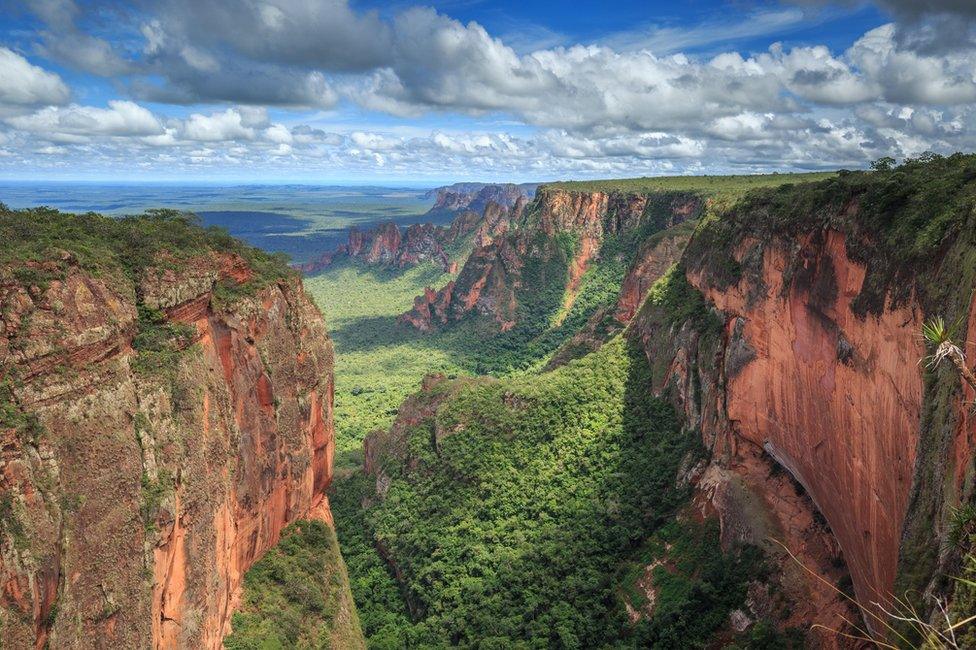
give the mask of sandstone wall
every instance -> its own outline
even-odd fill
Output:
[[[284,526],[300,517],[330,518],[325,492],[332,478],[332,345],[320,316],[295,279],[275,284],[228,301],[217,285],[247,281],[251,273],[242,259],[213,255],[179,270],[150,271],[138,288],[143,305],[162,311],[168,322],[185,325],[188,336],[174,363],[147,369],[145,355],[132,348],[140,327],[133,288],[115,278],[94,277],[69,262],[65,276],[46,287],[26,287],[10,282],[0,288],[3,307],[0,361],[12,390],[7,405],[36,426],[1,430],[0,489],[4,531],[0,548],[0,609],[5,647],[193,647],[220,648],[240,596],[243,573],[277,540]]]

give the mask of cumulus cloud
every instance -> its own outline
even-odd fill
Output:
[[[252,113],[235,108],[231,108],[219,113],[208,115],[196,113],[191,115],[182,126],[182,136],[187,139],[202,142],[213,142],[235,140],[250,140],[255,138],[255,127],[264,121],[264,115]]]
[[[107,108],[72,105],[65,107],[47,107],[31,114],[10,117],[8,123],[19,130],[42,135],[45,139],[55,142],[83,142],[95,136],[149,136],[163,134],[163,127],[159,120],[148,110],[130,101],[112,100]]]
[[[37,151],[37,142],[101,160],[120,155],[121,143],[142,155],[144,168],[171,167],[180,159],[193,166],[250,165],[274,159],[279,168],[313,166],[350,169],[381,165],[391,173],[467,169],[560,173],[659,173],[857,166],[878,155],[915,155],[924,151],[976,148],[976,39],[943,50],[917,47],[905,34],[924,35],[934,16],[953,16],[965,26],[969,3],[955,5],[952,0],[929,3],[937,11],[912,14],[907,2],[881,0],[898,20],[867,32],[842,52],[817,44],[788,47],[774,42],[765,51],[688,56],[675,45],[749,37],[798,23],[797,9],[758,11],[759,23],[726,28],[707,23],[680,34],[670,31],[634,32],[591,44],[520,49],[474,22],[462,23],[431,8],[413,7],[381,15],[353,9],[346,0],[215,0],[205,3],[175,0],[144,4],[136,14],[125,49],[85,32],[90,7],[67,0],[32,0],[33,11],[46,22],[38,51],[59,59],[46,34],[67,34],[66,43],[78,43],[80,67],[102,74],[116,66],[119,88],[137,100],[194,106],[185,118],[163,117],[132,101],[110,102],[107,107],[64,106],[69,92],[59,77],[0,47],[0,74],[25,81],[0,83],[0,106],[19,105],[18,114],[3,111],[9,131],[4,151]],[[470,132],[436,130],[404,136],[402,130],[359,127],[323,128],[325,112],[272,121],[266,107],[389,113],[403,118],[435,113],[474,116]],[[518,123],[521,138],[476,126],[500,120]],[[198,104],[219,104],[203,111]]]
[[[5,104],[20,106],[33,106],[47,104],[61,104],[67,101],[70,95],[69,89],[59,76],[30,63],[22,56],[5,47],[0,46],[0,105]]]
[[[28,0],[27,5],[48,27],[40,33],[41,40],[40,51],[46,56],[64,63],[68,66],[103,76],[110,76],[130,72],[133,68],[131,63],[118,54],[109,42],[85,32],[77,27],[76,21],[82,12],[74,0]]]
[[[415,9],[402,13],[393,23],[393,64],[343,86],[344,93],[366,107],[408,117],[432,110],[452,110],[479,114],[492,111],[513,113],[536,126],[576,130],[585,134],[685,130],[693,131],[700,125],[750,112],[788,114],[835,106],[854,106],[873,101],[928,105],[968,104],[976,100],[976,49],[972,44],[943,55],[924,54],[901,46],[894,25],[885,25],[867,33],[845,52],[837,56],[824,46],[798,47],[787,50],[779,44],[748,58],[732,51],[702,62],[679,54],[661,57],[647,50],[617,51],[605,46],[579,46],[549,49],[521,56],[475,23],[465,25],[427,9]]]

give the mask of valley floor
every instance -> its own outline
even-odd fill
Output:
[[[387,428],[392,424],[399,406],[407,396],[417,390],[424,375],[431,372],[458,373],[461,367],[456,357],[440,339],[429,337],[396,323],[396,316],[410,308],[416,295],[422,293],[425,286],[440,286],[452,277],[429,262],[400,272],[344,261],[319,274],[305,278],[306,289],[324,314],[336,347],[335,379],[336,467],[338,476],[362,466],[362,440],[373,430]]]

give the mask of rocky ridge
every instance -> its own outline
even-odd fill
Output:
[[[317,259],[298,266],[303,273],[310,274],[320,272],[342,258],[354,258],[370,265],[404,268],[428,261],[436,263],[447,273],[457,273],[458,261],[452,258],[452,254],[473,236],[474,246],[485,246],[506,230],[512,214],[520,213],[535,186],[463,184],[435,190],[436,202],[426,215],[431,221],[412,224],[403,229],[394,222],[386,222],[365,230],[354,227],[350,229],[347,243],[325,253]],[[451,219],[449,226],[435,225],[434,220],[443,223],[446,217]]]
[[[526,287],[523,269],[528,264],[562,259],[565,263],[562,292],[565,297],[564,309],[569,309],[579,289],[583,275],[600,254],[601,247],[606,239],[644,229],[650,234],[696,218],[704,206],[702,199],[694,193],[673,193],[647,194],[619,192],[574,192],[541,187],[533,203],[521,207],[518,203],[506,228],[492,237],[481,239],[455,279],[437,291],[430,288],[416,298],[413,309],[400,317],[400,321],[425,332],[461,320],[470,312],[494,320],[502,331],[512,329],[518,320],[519,294],[524,290],[531,292],[539,287]],[[633,302],[643,276],[652,279],[677,258],[683,244],[669,240],[666,249],[642,252],[647,258],[648,268],[635,267],[628,282],[637,285],[620,299],[625,303]],[[623,313],[632,307],[620,306]]]

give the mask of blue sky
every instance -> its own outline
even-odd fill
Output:
[[[462,0],[426,4],[297,0],[169,0],[135,3],[30,0],[6,4],[0,18],[0,179],[39,179],[366,182],[393,180],[533,180],[697,173],[744,173],[863,166],[880,155],[911,156],[927,151],[972,150],[976,83],[976,4],[961,0],[790,1],[690,0],[683,2],[486,2]]]

